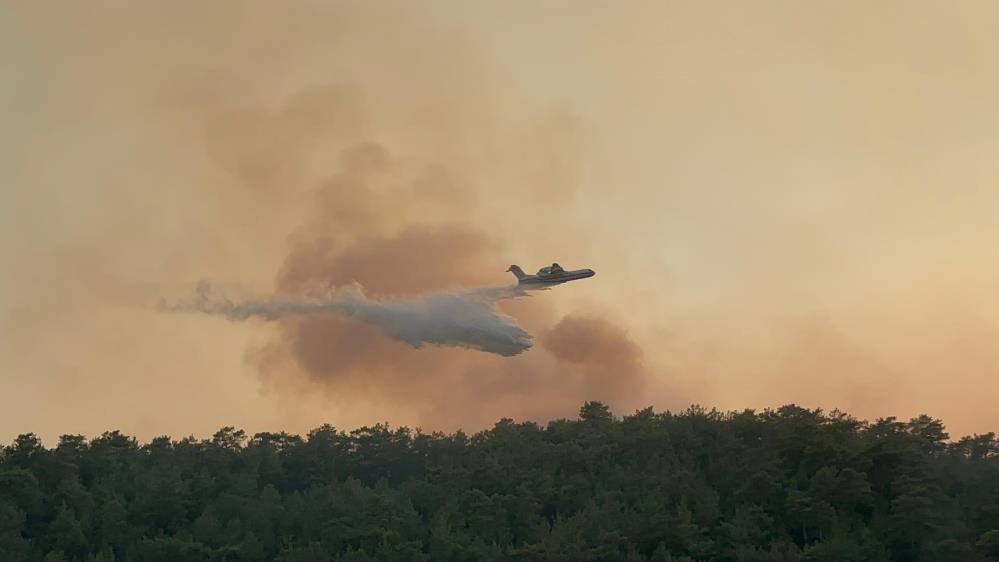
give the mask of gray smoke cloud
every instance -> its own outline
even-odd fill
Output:
[[[162,300],[158,309],[167,312],[203,313],[237,321],[258,318],[271,321],[294,316],[333,314],[356,318],[378,328],[388,336],[417,348],[427,344],[466,348],[504,356],[518,355],[533,346],[533,337],[515,323],[513,319],[497,311],[493,306],[496,301],[527,296],[526,292],[517,286],[477,288],[465,291],[429,293],[406,299],[376,300],[368,298],[359,283],[334,289],[323,298],[316,299],[277,297],[234,300],[225,295],[223,291],[206,281],[201,281],[192,296],[173,303]]]

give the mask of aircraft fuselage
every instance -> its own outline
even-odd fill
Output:
[[[520,268],[516,266],[512,266],[508,271],[512,271],[518,278],[518,284],[522,286],[547,286],[560,284],[572,281],[592,277],[596,274],[592,269],[562,270],[559,268],[555,271],[550,271],[552,268],[543,268],[538,274],[532,275],[525,275]]]
[[[567,271],[557,276],[543,278],[536,275],[531,275],[519,280],[519,285],[550,285],[559,284],[575,280],[583,279],[591,277],[595,275],[594,271],[590,269],[581,269],[579,270]]]

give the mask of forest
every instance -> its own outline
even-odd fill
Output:
[[[541,424],[503,419],[480,433],[430,433],[382,424],[346,431],[325,425],[302,436],[285,433],[248,434],[232,427],[222,428],[209,439],[156,437],[146,444],[115,430],[93,438],[65,434],[49,449],[33,434],[20,435],[0,453],[0,560],[9,561],[437,561],[618,561],[623,562],[770,561],[999,561],[999,446],[993,433],[951,439],[941,421],[932,418],[860,420],[838,411],[827,412],[790,405],[761,411],[720,412],[695,406],[679,412],[655,412],[651,407],[619,418],[598,401],[582,405],[578,417]]]

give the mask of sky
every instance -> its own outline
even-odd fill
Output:
[[[224,0],[220,2],[23,4],[6,7],[0,32],[0,443],[33,431],[51,444],[61,434],[95,435],[114,428],[139,437],[209,435],[222,426],[300,433],[327,422],[344,429],[381,422],[444,431],[483,429],[503,417],[541,421],[575,414],[584,400],[603,400],[620,416],[645,407],[676,410],[695,404],[729,410],[797,404],[865,417],[941,417],[953,436],[999,430],[998,269],[993,253],[999,238],[999,78],[996,4],[988,2],[601,2],[274,2]],[[532,270],[552,262],[597,270],[597,277],[497,305],[536,338],[533,349],[514,358],[433,346],[413,348],[362,322],[333,315],[235,323],[209,316],[164,314],[155,303],[187,294],[204,278],[236,294],[302,297],[359,282],[371,299],[393,299],[510,283],[509,264]]]

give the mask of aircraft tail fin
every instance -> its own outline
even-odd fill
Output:
[[[523,270],[517,265],[511,265],[507,271],[511,272],[517,277],[518,281],[521,280],[527,276]]]

